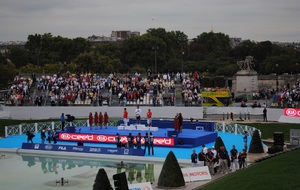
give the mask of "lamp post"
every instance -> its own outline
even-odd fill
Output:
[[[160,48],[156,46],[151,48],[154,50],[155,62],[155,64],[154,73],[157,74],[157,50]]]
[[[274,65],[276,66],[276,92],[278,92],[278,64]]]
[[[300,64],[296,63],[296,84],[298,80],[298,73],[299,75],[298,69],[298,65]]]
[[[182,51],[182,56],[181,69],[181,73],[183,73],[183,69],[184,55],[185,53],[186,52]]]

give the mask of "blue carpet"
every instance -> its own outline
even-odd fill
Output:
[[[181,148],[159,147],[155,147],[155,155],[153,156],[151,155],[149,156],[146,154],[147,157],[150,157],[165,158],[169,152],[170,151],[172,150],[178,159],[189,159],[193,149],[194,150],[195,149],[197,153],[201,151],[202,147],[198,146],[199,147],[189,148]],[[234,144],[239,152],[243,149],[243,136],[241,135],[237,135],[229,133],[223,133],[219,132],[218,134],[222,139],[229,152],[232,147]],[[0,139],[0,148],[21,148],[23,142],[27,142],[27,136],[25,135],[17,135],[13,136],[8,136],[10,137]],[[111,147],[115,147],[115,145],[114,144],[92,143],[84,143],[85,146],[90,146]],[[33,138],[34,143],[41,143],[40,134],[35,134],[34,140]],[[69,142],[61,141],[57,143],[59,144],[72,145],[77,145],[77,143],[75,142]],[[214,142],[206,144],[206,147],[210,148],[210,147],[214,146]],[[248,137],[248,148],[249,146],[251,141],[251,137]]]

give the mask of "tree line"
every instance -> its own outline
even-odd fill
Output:
[[[59,36],[54,36],[50,33],[29,35],[27,40],[24,46],[9,46],[5,54],[0,54],[0,72],[1,81],[10,82],[16,73],[20,72],[29,73],[49,73],[68,72],[119,73],[132,73],[136,72],[145,73],[149,68],[153,73],[157,65],[157,72],[172,72],[176,73],[182,71],[197,71],[205,76],[233,76],[239,69],[236,62],[244,59],[249,55],[254,57],[254,69],[260,74],[267,74],[274,73],[278,74],[287,73],[298,73],[298,65],[300,53],[292,47],[286,46],[280,46],[269,41],[255,42],[248,40],[244,41],[236,46],[232,46],[229,36],[223,33],[205,32],[190,40],[184,32],[180,31],[167,31],[163,28],[149,28],[146,33],[140,36],[132,37],[119,42],[97,44],[80,37],[72,39]]]

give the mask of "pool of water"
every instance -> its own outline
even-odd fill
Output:
[[[157,182],[163,163],[151,162],[151,160],[146,162],[136,161],[124,161],[124,165],[122,167],[120,159],[111,160],[99,159],[92,159],[61,156],[52,156],[25,154],[1,153],[0,166],[1,175],[0,182],[0,189],[3,190],[13,189],[32,190],[47,190],[60,189],[85,190],[92,189],[97,173],[100,168],[104,168],[111,182],[112,187],[114,188],[112,176],[117,173],[126,172],[128,183],[133,183],[150,182],[157,183]],[[185,164],[180,164],[183,168],[191,165]]]

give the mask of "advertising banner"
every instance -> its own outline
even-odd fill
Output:
[[[146,182],[144,183],[130,184],[128,184],[129,190],[152,190],[152,187],[150,182]]]
[[[296,117],[300,117],[300,109],[294,108],[284,108],[284,115],[287,116]]]
[[[185,182],[189,182],[205,180],[211,180],[211,176],[209,170],[207,166],[202,166],[204,167],[197,167],[183,168],[182,170],[185,181]]]
[[[79,133],[81,134],[75,133],[68,133],[62,132],[60,133],[59,134],[59,140],[66,141],[78,141],[89,142],[108,143],[116,143],[115,138],[115,136],[111,135],[91,134],[85,134]],[[167,138],[169,137],[163,138],[159,137],[155,137],[154,140],[154,145],[159,146],[174,146],[174,138]],[[128,142],[126,136],[121,136],[121,141],[124,145],[125,144]],[[144,138],[142,138],[142,144],[144,144]]]

